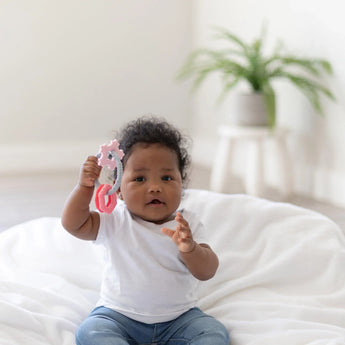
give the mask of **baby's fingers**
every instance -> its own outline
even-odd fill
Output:
[[[176,222],[177,220],[178,225],[176,230],[181,233],[183,233],[184,237],[188,236],[188,238],[191,234],[191,231],[189,225],[189,224],[183,217],[180,212],[178,212],[175,218]]]
[[[177,212],[175,219],[178,223],[181,226],[185,228],[189,228],[189,224],[185,219],[180,212]]]
[[[98,165],[97,161],[97,157],[91,156],[87,158],[87,159],[84,163],[81,170],[80,179],[80,183],[81,185],[90,186],[88,187],[94,186],[95,179],[96,180],[99,176],[101,171],[101,167]]]
[[[161,232],[166,235],[172,238],[174,236],[175,232],[174,230],[167,228],[163,227],[162,229],[161,227]]]
[[[101,168],[98,164],[98,160],[97,157],[93,156],[89,156],[85,162],[84,161],[83,168],[85,169],[89,169],[100,172]]]

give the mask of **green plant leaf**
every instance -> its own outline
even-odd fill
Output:
[[[286,78],[292,82],[308,99],[314,107],[318,112],[318,113],[322,114],[322,109],[320,103],[320,99],[319,94],[321,93],[333,100],[335,100],[335,98],[331,91],[327,88],[318,83],[313,80],[300,76],[289,73],[282,73],[281,76]]]
[[[223,28],[219,27],[215,27],[215,30],[217,31],[217,35],[216,33],[215,38],[220,39],[224,39],[228,41],[229,41],[237,46],[242,49],[244,53],[247,53],[248,49],[249,51],[249,46],[241,39],[236,35],[230,32]]]
[[[266,108],[266,113],[267,117],[268,125],[271,129],[274,128],[276,121],[276,98],[275,93],[272,87],[269,83],[266,83],[263,88],[263,92],[264,100]]]
[[[218,105],[224,101],[224,99],[230,90],[235,87],[240,80],[239,76],[238,78],[234,78],[230,80],[224,80],[224,84],[222,92],[219,97],[218,96],[217,103]]]

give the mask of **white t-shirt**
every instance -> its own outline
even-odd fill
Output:
[[[100,299],[96,305],[107,307],[117,311],[135,320],[149,324],[168,321],[174,319],[196,305],[196,291],[199,281],[192,275],[183,262],[177,247],[169,237],[161,232],[162,226],[175,229],[177,225],[175,220],[159,225],[145,221],[131,214],[124,203],[119,203],[112,214],[100,214],[100,227],[95,243],[103,245],[106,250],[106,265],[104,271]],[[179,210],[188,222],[193,234],[193,239],[198,243],[207,243],[204,237],[204,228],[195,215],[185,210]]]

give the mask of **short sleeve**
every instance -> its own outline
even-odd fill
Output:
[[[115,209],[111,214],[99,213],[100,219],[100,224],[99,229],[96,240],[93,242],[97,245],[106,245],[110,239],[112,239],[115,235],[117,230],[121,228],[126,217],[126,209],[124,203],[119,203]]]

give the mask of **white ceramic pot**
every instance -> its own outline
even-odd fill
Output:
[[[263,95],[260,93],[243,93],[235,96],[233,101],[233,105],[230,116],[230,120],[232,124],[242,126],[266,126],[268,125],[266,113],[266,108]]]

